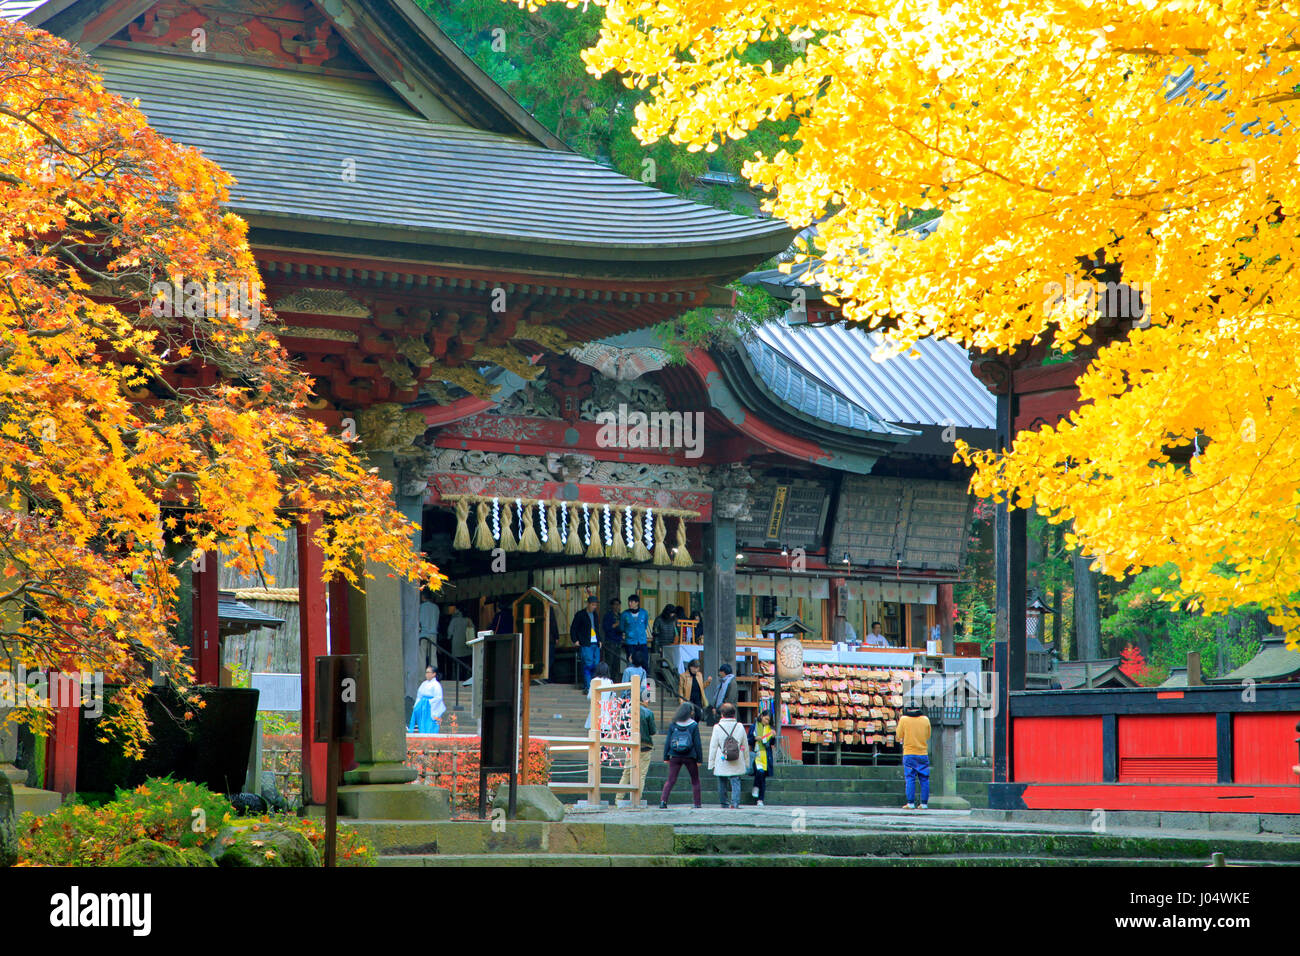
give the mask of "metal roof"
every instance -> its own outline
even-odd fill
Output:
[[[236,630],[247,630],[262,627],[278,628],[284,624],[284,620],[264,613],[237,599],[232,592],[218,592],[218,619],[223,625],[229,625]]]
[[[750,336],[744,342],[744,350],[751,371],[767,388],[771,397],[793,410],[825,424],[847,430],[889,435],[916,435],[914,431],[892,425],[819,377],[797,358],[789,355],[756,336]]]
[[[46,0],[0,0],[0,17],[15,21],[23,18],[29,13],[42,5]]]
[[[825,326],[790,326],[782,318],[757,328],[754,338],[877,419],[903,425],[951,425],[991,430],[995,425],[996,399],[973,374],[967,352],[951,340],[923,339],[916,344],[918,360],[900,356],[877,362],[872,356],[884,346],[883,334],[844,324]]]
[[[384,83],[102,47],[94,52],[109,88],[139,100],[152,125],[169,138],[199,148],[238,180],[230,205],[238,212],[275,218],[278,228],[321,229],[320,223],[335,223],[346,235],[366,226],[414,240],[472,246],[487,241],[496,249],[512,242],[523,251],[544,247],[547,255],[591,258],[594,250],[616,258],[693,260],[782,249],[791,231],[783,222],[742,217],[675,197],[620,175],[574,153],[545,148],[523,138],[463,126],[430,122],[403,103]]]

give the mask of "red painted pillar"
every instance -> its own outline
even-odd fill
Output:
[[[341,577],[334,577],[329,584],[329,654],[351,654],[349,614],[348,584]],[[345,771],[355,767],[354,744],[350,742],[343,742],[340,746],[340,768]]]
[[[193,573],[193,626],[194,638],[192,650],[197,684],[219,685],[220,665],[220,649],[218,607],[218,568],[219,556],[217,552],[204,552],[201,561],[201,568]]]
[[[314,513],[307,520],[296,525],[300,624],[301,705],[303,803],[320,804],[326,792],[327,744],[314,741],[314,726],[316,691],[315,658],[329,654],[326,584],[322,579],[323,555],[313,536],[321,526],[321,517]]]
[[[58,695],[60,676],[58,671],[50,671],[48,675],[52,702],[58,704],[54,707],[50,738],[47,746],[45,784],[46,788],[66,795],[75,792],[77,784],[77,766],[80,707],[81,699],[79,694],[73,699],[64,699]]]

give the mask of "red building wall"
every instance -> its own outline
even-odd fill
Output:
[[[1217,781],[1217,756],[1216,719],[1214,714],[1119,715],[1117,729],[1118,755],[1118,781],[1122,783],[1148,782],[1159,783],[1213,783]]]
[[[1234,783],[1281,784],[1300,784],[1291,768],[1299,762],[1296,725],[1300,720],[1300,713],[1281,714],[1273,713],[1242,713],[1233,715],[1233,757]]]
[[[1016,718],[1013,759],[1015,779],[1049,783],[1076,783],[1099,782],[1103,781],[1103,764],[1102,719],[1099,715],[1073,717],[1048,717]]]

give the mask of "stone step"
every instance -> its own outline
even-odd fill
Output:
[[[897,780],[902,778],[902,767],[898,764],[869,767],[790,765],[782,764],[777,767],[777,773],[773,780],[797,778],[815,780],[818,786],[830,781]],[[987,784],[991,782],[991,771],[985,768],[958,768],[958,782]],[[571,764],[576,767],[585,767],[585,761],[576,761],[568,754],[553,760],[553,767],[566,768]],[[662,748],[651,751],[654,756],[656,768],[665,768],[662,759]]]

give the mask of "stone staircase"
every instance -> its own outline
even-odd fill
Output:
[[[900,765],[850,766],[781,765],[767,782],[765,805],[772,806],[901,808],[905,800],[902,770]],[[991,769],[982,767],[958,768],[957,794],[976,808],[987,807]],[[643,798],[654,806],[666,780],[668,767],[662,762],[662,751],[656,747]],[[553,762],[552,779],[570,781],[585,780],[585,762],[558,758]],[[707,807],[718,804],[716,777],[702,766],[700,772],[702,801]],[[683,770],[668,801],[671,806],[691,804],[690,778]],[[741,804],[750,806],[756,802],[752,795],[752,777],[742,778]],[[606,768],[602,775],[602,783],[616,783],[621,772]],[[559,798],[569,804],[584,798],[580,795],[566,794]]]
[[[902,769],[898,763],[877,765],[780,765],[767,783],[765,804],[772,806],[900,808],[905,802]],[[539,684],[532,687],[530,697],[530,735],[537,736],[586,737],[587,697],[571,685]],[[987,767],[959,767],[957,793],[975,808],[987,807],[991,769]],[[653,807],[665,782],[668,768],[662,761],[663,727],[656,737],[644,799]],[[559,782],[582,782],[586,775],[586,760],[578,755],[559,754],[552,761],[552,780]],[[701,796],[706,807],[718,805],[716,777],[701,766]],[[671,806],[691,804],[690,778],[683,772],[669,800]],[[753,805],[752,777],[742,777],[742,805]],[[622,771],[607,767],[602,774],[603,783],[616,783]],[[562,794],[559,799],[571,805],[585,798],[579,794]],[[700,730],[706,749],[711,729],[703,724]],[[660,706],[654,705],[658,723]]]

